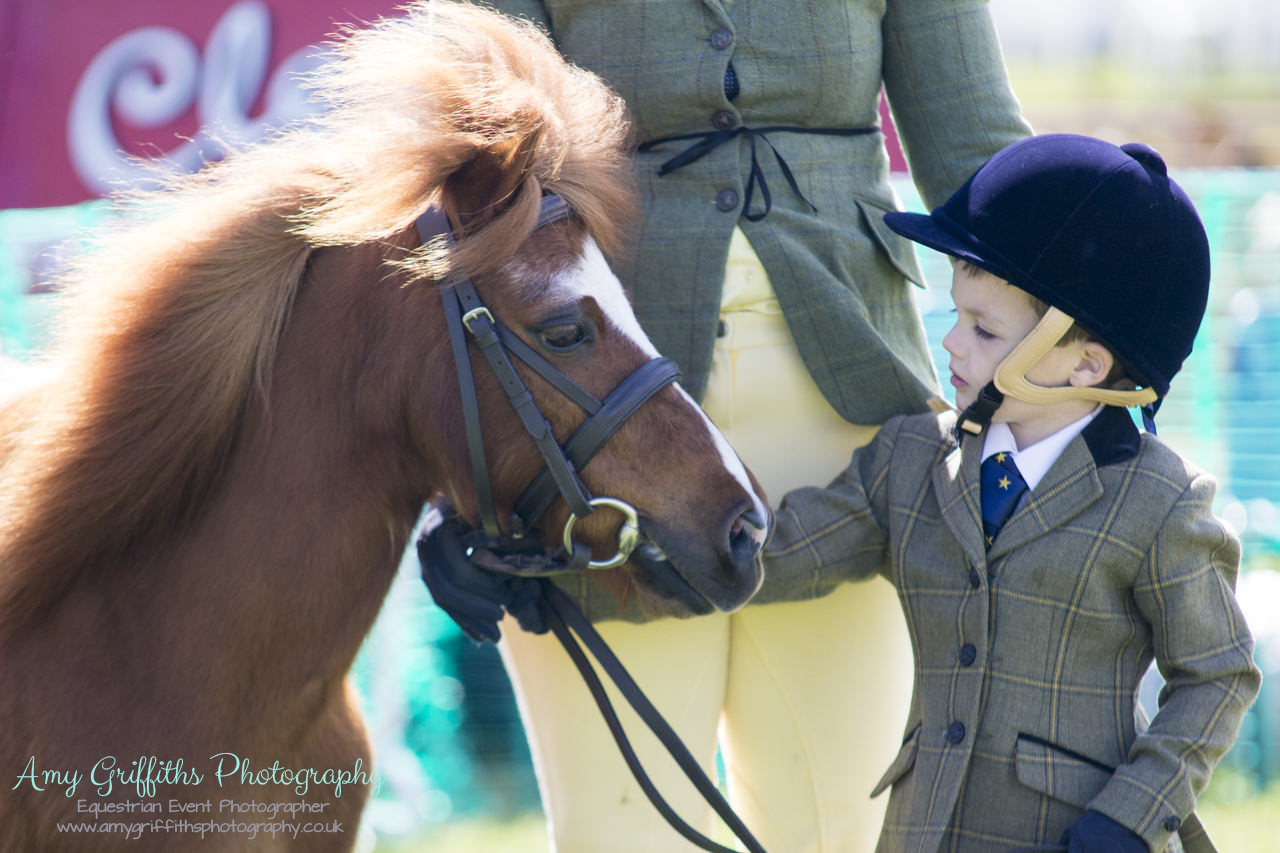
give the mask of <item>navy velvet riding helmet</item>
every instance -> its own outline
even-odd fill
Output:
[[[1112,350],[1136,380],[1163,396],[1189,353],[1206,308],[1210,271],[1208,242],[1201,221],[1185,192],[1168,176],[1165,162],[1155,150],[1138,142],[1120,146],[1086,136],[1053,133],[1028,138],[999,151],[946,202],[928,215],[894,212],[883,217],[891,229],[926,246],[967,261],[1003,279],[1069,315]]]

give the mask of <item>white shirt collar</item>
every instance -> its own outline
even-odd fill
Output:
[[[1002,451],[1011,455],[1029,490],[1033,490],[1067,446],[1101,411],[1100,407],[1036,443],[1019,450],[1010,428],[1004,423],[992,423],[986,432],[982,460]]]

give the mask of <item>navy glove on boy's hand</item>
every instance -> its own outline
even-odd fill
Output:
[[[1070,826],[1062,836],[1061,843],[1066,845],[1068,853],[1150,853],[1144,840],[1131,830],[1099,812],[1089,810]]]

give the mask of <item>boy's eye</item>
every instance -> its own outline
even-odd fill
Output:
[[[975,334],[979,339],[986,340],[992,340],[998,337],[994,334],[989,332],[980,326],[975,324],[974,329]]]

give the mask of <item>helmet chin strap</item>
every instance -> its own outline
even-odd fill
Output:
[[[1035,405],[1046,405],[1081,400],[1122,407],[1135,406],[1146,407],[1156,402],[1158,394],[1150,387],[1133,390],[1119,390],[1094,386],[1063,386],[1049,387],[1038,385],[1027,379],[1027,374],[1062,338],[1074,322],[1070,316],[1056,308],[1050,307],[1043,318],[997,367],[993,380],[984,387],[974,402],[960,416],[958,428],[976,435],[985,430],[1005,396]]]
[[[1003,401],[1004,396],[994,382],[989,382],[982,388],[974,402],[967,407],[961,414],[958,420],[957,429],[976,435],[980,434],[990,423],[992,417]]]

